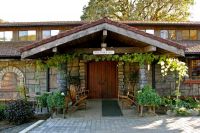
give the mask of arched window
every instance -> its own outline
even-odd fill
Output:
[[[24,77],[23,73],[19,69],[15,67],[10,66],[8,67],[7,67],[1,70],[0,73],[0,89],[3,90],[16,90],[17,86],[19,85],[23,85],[24,83]]]
[[[4,90],[16,90],[17,87],[20,83],[20,81],[17,75],[18,74],[16,74],[13,72],[9,72],[5,73],[2,79],[1,84],[1,89]]]

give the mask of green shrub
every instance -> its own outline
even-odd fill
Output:
[[[198,104],[198,100],[197,102],[194,98],[191,97],[189,97],[185,99],[176,99],[175,101],[176,107],[181,108],[181,107],[185,107],[187,109],[192,109],[197,108],[199,103]]]
[[[181,108],[181,107],[188,108],[190,106],[188,102],[185,101],[180,99],[176,99],[175,102],[176,100],[176,107]]]
[[[4,104],[0,104],[0,120],[6,119],[5,118],[5,113],[6,105]]]
[[[153,106],[157,106],[160,105],[162,101],[161,100],[160,96],[156,93],[154,89],[152,89],[152,87],[148,85],[145,85],[147,86],[143,86],[145,87],[139,91],[138,91],[136,99],[137,99],[138,104],[143,105]]]
[[[17,101],[12,101],[8,103],[6,110],[6,118],[10,121],[8,122],[12,122],[16,124],[21,124],[27,122],[33,117],[34,113],[33,109],[30,103],[24,100],[15,100]]]
[[[61,92],[55,92],[53,96],[54,96],[55,106],[59,108],[63,108],[65,105],[65,96],[62,95]]]
[[[41,95],[42,96],[37,97],[38,103],[41,107],[47,107],[47,98],[49,94],[45,93]]]
[[[184,101],[187,102],[188,104],[186,108],[188,108],[188,109],[198,108],[198,105],[199,105],[199,101],[196,100],[194,98],[190,97],[187,98]],[[185,106],[184,107],[185,107]]]
[[[47,98],[47,104],[49,108],[54,108],[55,107],[55,103],[53,94],[50,94]]]
[[[161,100],[161,105],[167,107],[169,109],[171,109],[175,107],[175,101],[169,97],[162,97]]]
[[[177,108],[175,109],[177,117],[178,116],[188,116],[189,114],[188,110],[184,107],[179,107],[181,108]]]
[[[60,93],[62,92],[54,92],[54,93],[48,96],[47,99],[47,103],[49,108],[55,108],[53,107],[61,108],[65,107],[65,96]]]

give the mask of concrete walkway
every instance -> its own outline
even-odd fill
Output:
[[[37,127],[30,131],[32,133],[131,133],[135,132],[148,133],[166,133],[170,132],[175,133],[200,133],[200,117],[175,117],[161,116],[143,117],[139,117],[135,115],[130,116],[132,115],[129,114],[134,114],[133,109],[131,110],[123,110],[124,116],[122,117],[102,117],[101,114],[101,102],[99,101],[89,101],[88,109],[86,110],[77,111],[72,114],[68,114],[67,118],[65,119],[59,118],[49,119],[41,125]]]

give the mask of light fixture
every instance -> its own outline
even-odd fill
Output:
[[[148,72],[150,69],[150,64],[148,64],[147,69],[148,67]]]
[[[52,50],[52,52],[56,53],[57,51],[57,47],[54,47]]]
[[[101,43],[101,47],[104,48],[108,47],[107,46],[107,43]]]

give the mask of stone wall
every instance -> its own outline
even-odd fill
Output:
[[[128,92],[133,92],[134,94],[134,91],[138,90],[139,86],[139,74],[138,76],[139,72],[139,64],[137,63],[125,63],[124,68],[124,77],[125,75],[124,84],[124,88],[125,92],[130,91]],[[135,76],[135,80],[133,80],[134,78]]]
[[[124,67],[124,65],[125,67],[124,62],[118,62],[117,66],[118,74],[118,93],[121,93],[125,91],[123,90],[127,89],[125,87],[125,83],[124,85],[125,79]]]
[[[127,63],[119,62],[118,65],[118,83],[119,93],[121,94],[125,94],[129,91],[131,93],[136,93],[136,91],[140,89],[140,83],[152,85],[152,66],[148,71],[148,65],[146,65],[142,66],[143,77],[140,77],[140,72],[141,66],[140,68],[139,63]]]
[[[50,77],[49,85],[50,91],[54,91],[57,90],[58,85],[57,82],[57,68],[50,68],[49,72],[50,76],[49,79]]]
[[[176,86],[175,77],[172,73],[169,73],[166,77],[162,77],[161,72],[161,70],[160,65],[156,65],[155,71],[156,87],[156,91],[161,95],[165,96],[174,95],[175,90]],[[200,96],[200,84],[185,84],[184,81],[181,84],[180,89],[181,95],[184,96]]]
[[[29,92],[45,92],[46,90],[46,73],[47,72],[43,71],[36,73],[34,61],[26,60],[28,61],[12,60],[7,60],[5,61],[0,61],[0,73],[4,68],[9,67],[15,67],[20,70],[23,74],[25,81],[24,79],[24,83],[29,90]]]
[[[47,90],[47,86],[46,71],[36,72],[34,61],[27,60],[23,61],[19,60],[7,60],[5,61],[0,61],[0,74],[3,69],[4,69],[10,66],[18,68],[23,74],[25,79],[25,83],[30,92],[44,92]],[[128,91],[126,90],[130,89],[131,91],[133,84],[130,82],[129,77],[130,79],[130,74],[135,71],[139,71],[139,64],[137,63],[133,63],[131,64],[122,62],[118,62],[118,66],[117,64],[118,70],[118,87],[119,93],[123,93]],[[172,73],[168,73],[170,74],[164,78],[162,76],[160,70],[160,65],[155,64],[155,81],[156,91],[161,95],[166,95],[164,96],[173,95],[176,87],[175,80],[175,78]],[[83,60],[76,59],[72,61],[74,62],[69,63],[68,66],[68,70],[70,71],[70,75],[73,76],[78,77],[80,80],[80,87],[87,87],[87,62]],[[184,95],[200,95],[200,84],[186,84],[182,83],[181,86],[181,94]],[[56,91],[58,87],[57,82],[57,68],[50,68],[49,72],[50,80],[49,84],[50,90],[51,91]],[[147,64],[143,67],[146,76],[145,78],[145,82],[151,85],[152,83],[152,66],[148,72],[147,68]],[[139,89],[139,82],[138,80],[135,86],[135,90]]]
[[[13,60],[9,60],[7,61],[0,61],[0,72],[5,68],[10,66],[18,68],[23,74],[25,79],[24,84],[25,82],[25,84],[29,90],[29,92],[42,92],[42,93],[47,91],[47,74],[46,70],[42,71],[36,72],[36,68],[34,62],[35,61],[27,61]],[[71,62],[67,66],[71,76],[75,76],[79,77],[80,75],[80,79],[81,85],[85,87],[85,65],[83,61],[79,61],[79,59],[76,59]],[[50,80],[49,83],[50,91],[56,91],[58,87],[57,81],[57,77],[58,69],[56,68],[50,68],[49,71],[49,76]]]
[[[82,88],[86,88],[87,86],[86,84],[87,80],[86,82],[87,76],[87,66],[86,61],[82,60],[81,59],[78,65],[79,67],[80,82],[80,87]]]
[[[145,64],[144,65],[140,65],[139,68],[139,88],[142,89],[146,84],[147,86],[147,84],[152,86],[152,69],[151,65]]]
[[[80,83],[80,87],[85,88],[86,86],[86,78],[87,74],[86,67],[87,69],[86,61],[82,60],[79,60],[78,58],[76,59],[75,59],[67,64],[68,73],[68,77],[70,75],[73,79],[73,77],[78,78],[79,78]],[[58,70],[55,68],[51,68],[50,71],[50,87],[51,91],[53,91],[58,87],[57,80],[57,74]]]

